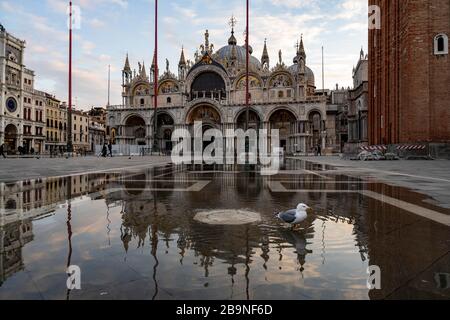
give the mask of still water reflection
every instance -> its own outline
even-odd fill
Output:
[[[257,172],[227,171],[222,168],[189,168],[169,166],[141,171],[85,175],[6,183],[1,184],[0,211],[0,299],[369,299],[392,298],[449,298],[450,250],[449,228],[363,195],[360,190],[371,190],[407,201],[418,198],[408,191],[331,173],[333,168],[309,166],[302,162],[287,163],[286,171],[272,177],[261,177]],[[194,220],[196,212],[211,209],[247,209],[261,214],[262,220],[257,223],[233,226],[206,225]],[[295,232],[274,219],[274,212],[296,207],[299,202],[304,202],[314,208],[314,214]],[[82,290],[67,290],[65,269],[70,265],[78,265],[82,272]],[[382,290],[368,290],[366,284],[368,265],[379,265],[382,271]]]

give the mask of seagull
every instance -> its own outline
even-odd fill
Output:
[[[305,220],[306,220],[307,216],[307,210],[311,209],[310,207],[305,204],[301,203],[297,206],[297,208],[296,209],[292,209],[287,211],[276,214],[276,217],[282,221],[291,225],[294,227],[295,225],[299,224]]]

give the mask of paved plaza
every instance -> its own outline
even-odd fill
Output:
[[[331,166],[334,173],[343,174],[362,178],[364,180],[370,179],[393,185],[415,190],[431,198],[426,201],[445,208],[450,208],[450,161],[445,160],[427,161],[408,161],[404,160],[394,161],[370,161],[366,162],[346,160],[336,157],[303,157],[299,159],[314,163]],[[110,158],[88,157],[71,158],[11,159],[0,159],[0,181],[14,181],[44,177],[64,176],[84,173],[103,172],[127,169],[142,169],[171,163],[170,157],[148,156],[146,157],[120,157]]]
[[[126,169],[143,169],[164,164],[170,162],[170,157],[147,156],[145,157],[115,157],[111,158],[93,157],[59,158],[44,158],[38,159],[34,158],[12,159],[0,159],[0,182],[13,181],[46,177],[54,177],[97,172],[116,171]]]
[[[404,187],[413,190],[415,190],[433,199],[424,200],[445,208],[450,208],[450,161],[446,160],[442,160],[428,161],[424,160],[410,161],[405,160],[393,161],[355,161],[342,159],[337,157],[304,157],[301,159],[316,163],[335,167],[339,173],[351,176],[357,176],[364,180],[371,179],[375,179],[387,184]]]

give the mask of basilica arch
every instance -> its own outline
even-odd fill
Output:
[[[213,60],[210,64],[199,64],[191,69],[186,79],[186,90],[190,95],[189,101],[199,98],[207,98],[214,99],[214,91],[216,91],[216,98],[219,91],[222,91],[220,96],[221,100],[225,100],[231,89],[231,83],[228,74],[222,66]],[[202,82],[208,78],[212,79],[213,83],[204,85]],[[200,92],[200,95],[192,95],[196,92]],[[202,94],[204,90],[206,94]],[[213,94],[210,94],[212,90]]]
[[[293,129],[298,120],[294,112],[291,111],[287,108],[278,108],[271,113],[268,119],[269,125],[269,135],[271,130],[279,130],[280,148],[284,148],[285,152],[291,153],[295,151],[294,140],[293,134],[294,130]]]
[[[249,125],[248,129],[253,129],[258,130],[262,128],[263,127],[262,118],[258,112],[255,109],[251,108],[249,110]],[[241,129],[245,129],[246,123],[246,109],[244,109],[239,112],[234,120],[236,124],[236,128]]]
[[[195,106],[191,108],[187,114],[186,119],[186,125],[193,125],[195,121],[202,121],[204,126],[208,125],[212,127],[220,129],[220,125],[222,124],[222,116],[220,111],[214,106],[210,104],[206,104],[202,103]]]
[[[173,116],[169,112],[165,111],[157,111],[157,128],[156,133],[157,133],[156,137],[158,142],[159,150],[167,153],[172,151],[172,135],[175,129],[175,121]],[[152,124],[154,120],[152,117]]]
[[[128,144],[133,145],[146,145],[147,130],[147,126],[145,120],[139,115],[133,114],[128,117],[125,121],[125,125],[123,129],[122,136],[126,137]]]

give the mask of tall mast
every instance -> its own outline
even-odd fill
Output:
[[[68,117],[67,121],[68,125],[67,148],[67,152],[70,153],[73,151],[72,134],[72,26],[73,22],[72,17],[72,1],[70,1],[69,6],[70,13],[69,14],[69,64],[68,95],[68,114],[67,112]]]
[[[158,0],[155,0],[155,45],[154,60],[155,58],[154,65],[155,65],[154,72],[154,123],[153,142],[154,148],[152,149],[156,149],[158,148],[157,139],[157,123],[158,93]]]
[[[247,0],[246,3],[246,101],[246,130],[248,130],[249,124],[249,54],[250,56],[249,49],[249,0]]]

